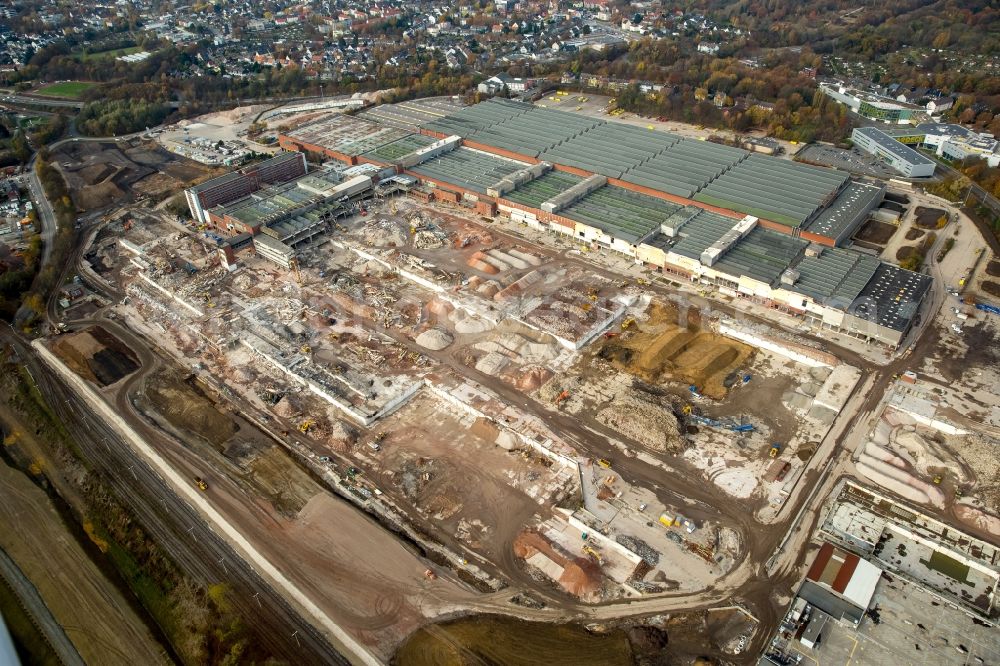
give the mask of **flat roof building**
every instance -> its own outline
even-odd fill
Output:
[[[209,180],[185,190],[185,196],[193,219],[199,223],[210,223],[208,210],[221,204],[225,204],[247,196],[268,185],[285,182],[305,175],[307,171],[305,156],[299,152],[284,152],[262,162],[244,167],[236,171]]]
[[[911,178],[932,176],[936,166],[935,162],[877,128],[871,127],[862,127],[853,129],[852,138],[855,145],[866,152],[875,156],[888,164],[902,175]]]

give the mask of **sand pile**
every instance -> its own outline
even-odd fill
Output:
[[[500,271],[494,264],[489,261],[487,255],[480,251],[476,251],[468,260],[467,265],[484,273],[493,275],[499,273]]]
[[[470,315],[462,310],[456,310],[451,313],[450,318],[454,323],[456,332],[463,334],[474,334],[486,332],[492,329],[493,325],[481,318]]]
[[[633,389],[629,389],[614,398],[611,404],[597,413],[596,417],[598,421],[634,441],[648,448],[662,452],[676,453],[681,450],[683,442],[681,438],[678,422],[669,404],[659,404],[654,396],[642,393]]]
[[[500,286],[495,281],[489,280],[490,281],[485,281],[476,288],[476,292],[482,295],[486,298],[494,298],[500,290]]]
[[[529,267],[529,264],[525,261],[517,257],[502,251],[496,249],[487,251],[487,255],[493,259],[516,269],[524,269]]]
[[[509,359],[501,353],[491,351],[478,360],[475,365],[475,370],[491,376],[495,376],[509,364]]]
[[[516,382],[517,389],[527,392],[537,390],[553,376],[552,372],[546,368],[534,365],[524,367]]]
[[[290,396],[285,396],[275,404],[272,409],[277,415],[283,418],[293,418],[301,414],[301,409],[297,402]]]
[[[515,556],[528,560],[540,553],[562,569],[558,582],[565,591],[586,601],[596,601],[600,591],[602,575],[599,567],[588,558],[577,557],[571,560],[556,551],[544,537],[535,532],[522,532],[515,540],[513,546]]]
[[[513,248],[506,251],[507,254],[520,260],[532,266],[540,266],[542,263],[542,259],[536,255],[514,248]]]
[[[554,344],[533,341],[517,333],[497,333],[488,340],[476,343],[473,348],[483,351],[501,354],[521,363],[537,364],[550,361],[558,355],[558,350]]]
[[[453,341],[452,336],[446,331],[436,328],[432,328],[423,332],[415,338],[415,342],[422,347],[435,351],[440,351],[450,345]]]

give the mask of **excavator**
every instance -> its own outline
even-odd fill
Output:
[[[308,419],[304,421],[299,425],[299,432],[306,433],[317,424],[313,419]]]
[[[563,402],[570,397],[570,393],[568,390],[564,390],[554,399],[554,404],[558,406]]]
[[[194,481],[200,491],[207,491],[208,487],[207,483],[199,476],[195,476]]]
[[[583,545],[583,551],[587,554],[594,558],[599,564],[603,564],[603,558],[599,552],[592,547],[588,545]]]

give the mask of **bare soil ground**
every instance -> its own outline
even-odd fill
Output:
[[[146,381],[146,396],[157,410],[169,420],[172,425],[180,431],[193,433],[200,436],[215,446],[220,448],[236,433],[236,426],[230,418],[218,410],[213,402],[191,381],[175,370],[153,373]]]
[[[489,422],[462,416],[427,392],[417,396],[405,407],[379,426],[388,435],[380,442],[381,452],[372,452],[368,445],[371,436],[357,443],[355,453],[360,466],[369,469],[379,488],[403,506],[415,507],[417,522],[444,534],[449,541],[458,541],[495,561],[508,555],[515,535],[538,513],[545,510],[541,503],[547,496],[555,475],[547,460],[522,450],[508,450],[499,445],[500,430]]]
[[[905,239],[910,241],[920,239],[927,233],[923,230],[915,228],[912,228],[907,231],[905,235]]]
[[[913,255],[916,251],[916,247],[912,246],[902,246],[897,250],[896,255],[896,261],[902,261],[908,258]]]
[[[981,288],[989,294],[995,297],[1000,297],[1000,283],[992,281],[985,281],[981,284]]]
[[[885,246],[898,228],[898,227],[876,219],[869,219],[855,235],[855,239],[881,246]]]
[[[914,223],[918,226],[925,229],[933,229],[937,228],[939,219],[943,216],[947,215],[945,211],[941,209],[921,207],[918,206],[914,211],[915,215]]]
[[[987,274],[993,277],[1000,277],[1000,260],[995,259],[990,261],[987,265],[985,270]]]
[[[108,386],[129,375],[139,368],[139,362],[131,349],[100,326],[61,336],[53,346],[54,351],[75,372],[82,377],[101,386]]]
[[[647,311],[648,319],[636,326],[638,330],[625,332],[618,337],[604,339],[597,351],[597,356],[617,367],[650,383],[672,381],[696,386],[700,392],[712,398],[719,399],[726,395],[727,389],[724,383],[730,373],[748,361],[754,349],[749,346],[700,328],[700,318],[697,312],[686,313],[684,320],[680,320],[680,314],[675,306],[654,302]]]
[[[153,142],[137,140],[130,143],[100,142],[76,142],[64,144],[54,151],[53,160],[66,180],[76,206],[83,210],[94,210],[113,204],[133,190],[140,194],[158,195],[179,190],[189,185],[191,181],[216,171],[211,168],[166,151]]]
[[[23,474],[0,462],[0,496],[4,517],[0,531],[0,545],[37,588],[46,604],[86,662],[127,666],[136,663],[159,664],[163,651],[131,604],[101,571],[64,524],[58,512],[44,492]],[[17,432],[11,439],[10,446],[28,446],[31,433]]]
[[[591,632],[579,625],[554,625],[521,621],[512,618],[488,617],[479,616],[426,626],[412,635],[394,657],[392,663],[398,666],[462,666],[475,663],[532,666],[536,664],[547,664],[551,666],[625,666],[635,663],[633,652],[626,633],[620,630],[611,630],[605,633]]]

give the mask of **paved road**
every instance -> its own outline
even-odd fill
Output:
[[[84,105],[83,101],[65,99],[53,97],[18,95],[6,95],[0,98],[0,101],[15,104],[34,106],[40,106],[82,109]]]
[[[27,181],[38,215],[41,226],[41,236],[43,247],[41,262],[42,267],[47,265],[51,257],[54,239],[57,229],[57,224],[52,207],[44,193],[44,190],[34,168],[35,160],[33,157],[28,166]]]
[[[85,666],[85,663],[64,631],[62,626],[56,621],[35,587],[3,549],[0,549],[0,576],[9,586],[46,640],[53,649],[64,666]]]

